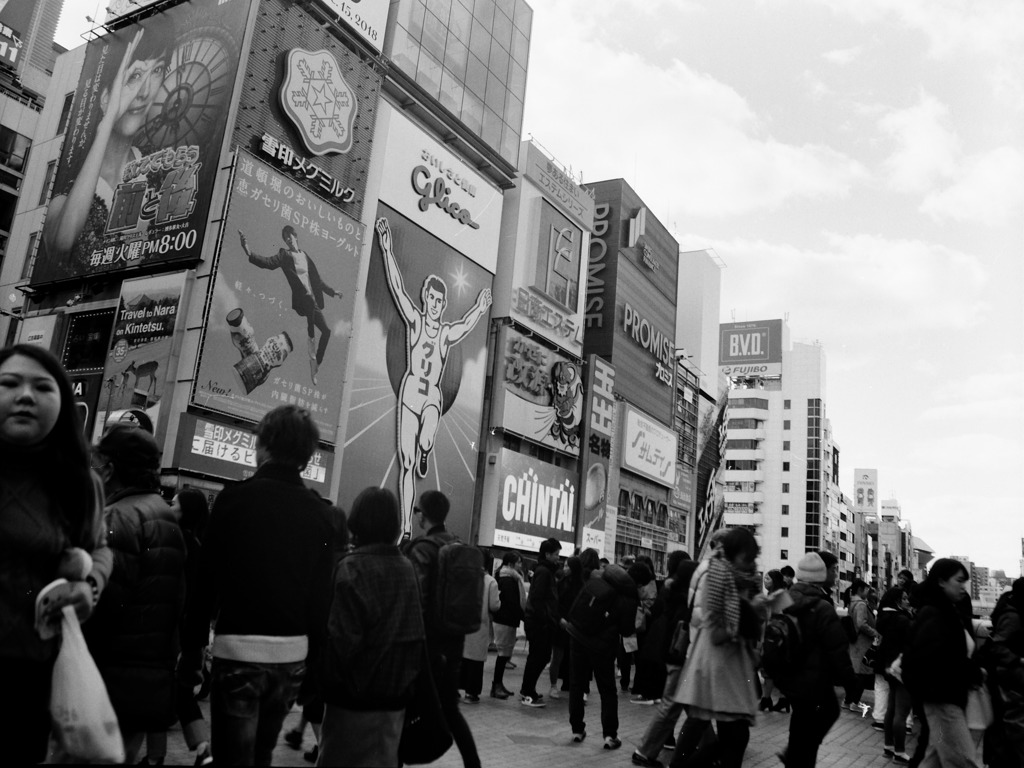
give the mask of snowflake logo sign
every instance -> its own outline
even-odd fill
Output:
[[[335,57],[327,50],[312,51],[296,48],[288,52],[283,80],[279,93],[282,109],[295,125],[307,149],[314,155],[343,154],[351,149],[353,138],[353,124],[358,111],[358,105],[355,93],[342,76],[340,67]]]

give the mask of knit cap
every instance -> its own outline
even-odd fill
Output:
[[[796,569],[796,581],[804,583],[821,584],[825,582],[827,578],[827,569],[823,560],[816,552],[809,552],[799,562]]]

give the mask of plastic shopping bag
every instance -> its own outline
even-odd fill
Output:
[[[123,763],[125,759],[124,747],[117,719],[98,668],[89,652],[73,607],[65,605],[62,611],[62,642],[53,670],[50,706],[54,735],[63,753],[72,761],[118,763]]]

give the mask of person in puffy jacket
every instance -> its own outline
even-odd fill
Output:
[[[160,451],[153,436],[140,427],[116,424],[103,435],[96,449],[106,493],[107,541],[115,556],[110,581],[91,621],[83,629],[91,652],[102,675],[124,738],[127,763],[134,763],[147,732],[167,730],[177,719],[175,706],[176,666],[179,649],[179,624],[184,608],[186,545],[172,508],[159,494]]]
[[[504,555],[501,566],[496,577],[499,593],[500,606],[493,616],[493,632],[497,655],[490,694],[492,698],[506,700],[514,694],[503,685],[504,670],[511,659],[517,637],[517,630],[523,618],[523,611],[526,599],[526,590],[522,575],[518,568],[522,558],[518,553],[509,552]]]
[[[829,552],[810,552],[799,561],[796,571],[796,582],[789,591],[794,604],[787,610],[798,618],[801,636],[801,650],[806,660],[792,675],[775,678],[776,685],[787,695],[792,707],[788,744],[782,760],[788,768],[810,768],[816,764],[818,748],[839,716],[839,706],[833,688],[840,684],[850,691],[860,687],[848,655],[848,643],[830,595],[838,575],[838,559]]]
[[[567,618],[561,623],[570,636],[570,687],[569,716],[574,742],[582,742],[586,736],[584,695],[592,675],[600,696],[604,749],[613,750],[622,746],[617,734],[618,728],[617,691],[615,681],[615,658],[621,637],[634,634],[639,597],[636,584],[625,570],[613,563],[601,568],[597,551],[589,548],[579,553],[583,574],[589,574]],[[576,607],[585,604],[594,606],[595,626],[582,626]]]
[[[963,563],[950,558],[941,558],[932,565],[922,588],[921,606],[915,616],[902,665],[903,680],[914,697],[921,702],[929,732],[928,744],[921,765],[949,765],[978,767],[976,748],[967,724],[965,709],[970,688],[983,682],[982,670],[973,657],[976,643],[973,625],[968,614],[959,607],[965,595],[969,575]]]

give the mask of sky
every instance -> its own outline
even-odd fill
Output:
[[[1016,0],[704,0],[535,0],[523,131],[584,182],[623,177],[686,250],[712,248],[722,262],[721,322],[787,318],[793,341],[821,343],[827,358],[826,414],[840,449],[840,487],[852,498],[854,468],[877,468],[880,499],[896,498],[916,534],[941,556],[965,554],[981,565],[1019,575],[1024,533],[1024,73],[1024,4]],[[78,44],[91,0],[68,0],[57,40],[68,47]]]

